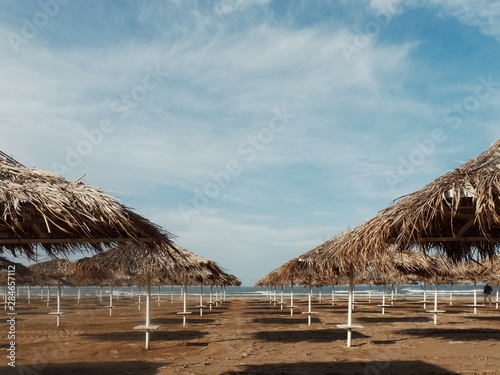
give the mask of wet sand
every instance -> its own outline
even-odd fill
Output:
[[[176,314],[182,310],[182,301],[177,295],[172,304],[165,296],[158,306],[154,295],[151,305],[152,324],[159,324],[161,328],[151,333],[151,350],[145,350],[145,333],[133,328],[145,323],[145,305],[139,307],[137,298],[119,298],[109,317],[109,300],[98,301],[94,296],[82,299],[79,305],[73,295],[62,299],[61,327],[56,328],[56,316],[47,314],[56,309],[55,299],[49,304],[34,297],[29,305],[23,296],[18,299],[15,330],[16,368],[8,367],[8,332],[7,311],[0,310],[4,316],[0,344],[3,353],[0,365],[0,374],[95,374],[337,374],[500,374],[500,310],[495,310],[495,304],[478,308],[474,315],[470,298],[455,299],[451,307],[447,299],[440,300],[438,308],[447,311],[438,315],[438,324],[434,326],[432,314],[424,311],[423,305],[414,300],[396,298],[392,307],[387,307],[382,316],[379,300],[357,300],[352,323],[363,325],[363,329],[352,333],[352,348],[346,347],[346,332],[336,326],[347,322],[347,301],[338,299],[333,307],[330,299],[313,302],[312,325],[307,324],[307,300],[295,298],[294,304],[299,306],[292,317],[286,307],[282,310],[265,298],[229,298],[219,306],[204,309],[201,317],[198,310],[199,297],[188,297],[187,326],[182,326],[182,316]]]

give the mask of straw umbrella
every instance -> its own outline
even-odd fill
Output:
[[[78,250],[101,251],[123,241],[146,242],[154,244],[163,243],[171,244],[171,234],[165,231],[103,192],[79,181],[71,182],[59,176],[40,169],[28,168],[0,151],[0,254],[7,251],[16,256],[24,256],[31,259],[36,258],[36,248],[41,248],[50,256],[68,254]]]
[[[173,285],[182,285],[183,289],[183,311],[178,314],[183,316],[183,325],[186,326],[186,315],[191,314],[187,310],[187,285],[200,285],[200,302],[198,306],[200,309],[200,317],[203,312],[203,285],[217,286],[228,285],[237,285],[242,283],[233,275],[229,275],[214,261],[194,253],[184,248],[178,247],[182,252],[188,265],[174,266],[171,272],[157,275],[161,280],[162,283]],[[210,300],[210,308],[212,302]]]
[[[111,269],[140,278],[144,279],[147,287],[146,302],[146,324],[134,328],[146,331],[146,337],[145,341],[146,349],[150,348],[150,331],[160,327],[150,323],[150,315],[151,279],[158,274],[167,274],[172,272],[176,269],[189,266],[187,259],[184,252],[176,247],[165,243],[154,248],[132,244],[125,244],[81,261],[77,265],[79,274],[84,275],[97,275],[103,271]]]
[[[31,272],[31,278],[33,282],[47,285],[53,284],[57,285],[57,312],[50,312],[51,315],[56,315],[57,319],[56,326],[60,327],[60,318],[63,313],[61,310],[61,287],[65,278],[69,278],[73,276],[75,272],[73,262],[66,259],[52,259],[50,260],[34,264],[28,267]]]
[[[404,197],[380,213],[375,217],[351,231],[348,241],[335,249],[335,254],[346,269],[353,262],[368,264],[374,257],[386,252],[389,244],[394,243],[400,249],[415,248],[426,252],[437,251],[457,260],[473,258],[477,260],[492,257],[497,253],[500,239],[500,141],[496,141],[489,149],[457,168],[443,175],[419,190]]]
[[[349,274],[357,270],[361,271],[389,250],[389,244],[394,244],[397,249],[416,249],[426,252],[440,252],[455,260],[474,258],[478,260],[494,256],[500,244],[500,152],[500,141],[496,141],[491,147],[476,157],[433,181],[420,190],[404,197],[365,223],[333,238],[320,246],[325,248],[322,256],[326,259],[335,260],[335,265],[345,274]]]

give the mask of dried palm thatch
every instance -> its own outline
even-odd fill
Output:
[[[30,274],[29,279],[24,280],[32,285],[58,285],[63,279],[72,278],[75,274],[75,266],[72,261],[65,259],[52,259],[50,260],[33,264],[28,267]]]
[[[225,272],[215,261],[201,256],[183,248],[179,248],[183,253],[187,261],[188,265],[175,265],[170,271],[163,274],[157,274],[156,277],[155,282],[160,284],[175,285],[202,285],[225,286],[231,285],[236,286],[242,284],[236,277]]]
[[[338,283],[338,274],[335,267],[326,263],[325,261],[318,261],[318,256],[321,254],[322,248],[316,248],[288,261],[259,280],[254,286],[282,286],[294,284],[298,285],[317,286],[332,285]]]
[[[103,192],[79,181],[70,182],[59,176],[40,169],[29,169],[0,151],[0,252],[9,251],[15,256],[23,255],[33,259],[37,246],[41,246],[48,255],[59,255],[73,252],[77,250],[89,250],[100,251],[124,241],[163,243],[170,243],[172,235],[131,210]]]
[[[152,248],[145,245],[139,245],[132,243],[126,243],[89,258],[80,259],[76,264],[76,272],[79,277],[84,279],[107,280],[120,280],[127,276],[142,277],[150,280],[161,274],[174,272],[176,268],[188,267],[191,265],[184,251],[172,245],[165,243]]]
[[[410,249],[417,248],[426,252],[437,251],[455,260],[492,257],[497,252],[500,241],[500,141],[496,141],[489,149],[457,168],[436,179],[420,190],[406,196],[367,222],[349,231],[328,245],[327,254],[349,265],[358,262],[361,268],[376,257],[386,252],[390,244],[395,244],[398,249]]]

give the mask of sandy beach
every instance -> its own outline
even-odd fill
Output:
[[[110,318],[107,299],[99,302],[94,296],[82,299],[78,305],[74,296],[63,298],[61,326],[57,329],[55,316],[47,314],[55,309],[55,299],[48,307],[46,302],[33,298],[30,305],[22,296],[17,302],[17,313],[15,327],[15,368],[8,365],[9,360],[5,353],[9,351],[7,311],[4,312],[0,345],[3,353],[0,374],[143,374],[439,374],[443,373],[478,374],[500,374],[500,337],[499,310],[495,310],[495,304],[482,307],[474,315],[470,298],[456,298],[451,307],[446,299],[440,301],[439,308],[447,311],[438,315],[438,325],[433,324],[433,315],[423,310],[423,306],[408,298],[396,298],[392,307],[387,307],[383,316],[378,301],[357,300],[352,321],[365,327],[353,334],[352,348],[346,348],[346,332],[336,326],[347,322],[347,302],[339,299],[333,307],[329,298],[313,304],[312,325],[307,324],[307,300],[303,297],[294,301],[299,307],[291,317],[289,309],[282,309],[265,298],[229,298],[219,306],[203,309],[203,317],[198,312],[199,297],[189,296],[187,326],[182,326],[182,301],[178,295],[172,303],[165,298],[159,304],[152,298],[151,311],[152,323],[161,325],[159,329],[151,333],[151,350],[144,350],[145,333],[133,329],[145,322],[144,304],[139,308],[137,298],[119,298]]]

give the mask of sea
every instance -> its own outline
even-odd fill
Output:
[[[187,296],[199,296],[202,292],[204,297],[213,294],[223,294],[227,300],[232,297],[265,298],[281,295],[281,287],[273,288],[246,286],[231,286],[220,288],[204,286],[202,290],[201,286],[187,286]],[[62,295],[86,297],[99,295],[108,297],[110,293],[114,296],[132,297],[146,294],[146,288],[124,286],[109,288],[111,287],[85,287],[62,286]],[[435,285],[418,284],[390,285],[385,286],[385,294],[404,297],[423,297],[424,290],[427,295],[435,293]],[[477,294],[482,294],[483,283],[476,284],[446,284],[438,285],[438,296],[462,296],[473,296],[475,287]],[[49,291],[51,296],[57,294],[57,287],[30,287],[29,291],[27,286],[17,286],[17,297],[28,296],[28,291],[31,296],[42,295],[46,296]],[[355,285],[355,296],[364,297],[373,297],[382,296],[384,292],[384,287],[380,285]],[[151,293],[156,296],[160,293],[160,298],[176,296],[181,296],[183,292],[182,286],[151,286]],[[313,297],[332,298],[332,286],[312,287]],[[335,298],[348,297],[348,285],[334,285],[333,290]],[[308,287],[293,286],[293,296],[307,298],[309,291]],[[291,287],[283,287],[283,295],[290,295]],[[5,296],[6,290],[0,287],[0,296]],[[497,293],[497,286],[493,286],[493,294]]]

